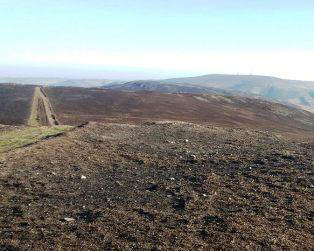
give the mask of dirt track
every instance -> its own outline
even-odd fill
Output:
[[[52,107],[50,102],[46,95],[41,87],[36,87],[34,92],[33,101],[32,105],[30,119],[29,117],[28,124],[30,126],[38,126],[42,125],[47,126],[51,126],[58,125],[59,123],[55,115],[54,115]]]

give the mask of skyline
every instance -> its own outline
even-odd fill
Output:
[[[314,34],[311,29],[314,25],[314,4],[309,1],[275,1],[236,1],[225,0],[221,1],[187,0],[180,1],[174,0],[170,2],[159,0],[148,2],[143,0],[125,1],[120,0],[108,1],[93,0],[89,1],[58,0],[53,2],[34,0],[23,2],[16,0],[0,0],[1,32],[4,37],[1,41],[0,54],[0,76],[8,77],[51,77],[99,78],[118,79],[163,78],[210,74],[250,74],[274,76],[289,79],[314,80],[314,73],[312,69],[314,54]]]

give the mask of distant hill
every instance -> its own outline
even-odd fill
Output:
[[[278,102],[314,112],[314,82],[282,79],[274,77],[250,75],[224,75],[214,74],[195,77],[167,79],[155,81],[151,80],[141,80],[118,84],[107,85],[105,88],[128,91],[138,91],[142,90],[153,91],[164,93],[207,93],[227,95],[237,95],[264,99]]]
[[[204,87],[186,84],[170,84],[166,82],[161,81],[149,80],[141,80],[137,81],[132,81],[124,83],[118,84],[110,84],[103,87],[109,89],[127,91],[154,91],[162,93],[194,93],[199,94],[203,93],[203,94],[207,93],[216,94],[226,95],[230,95],[234,94],[234,92],[216,88],[210,87]]]
[[[274,77],[250,75],[219,75],[206,75],[197,77],[181,78],[163,80],[162,82],[169,84],[188,84],[203,87],[217,88],[230,91],[243,92],[249,95],[256,95],[285,103],[289,103],[310,111],[314,111],[314,82],[309,81],[287,80]]]
[[[104,79],[78,79],[56,78],[6,78],[2,77],[4,78],[0,78],[0,84],[5,83],[11,83],[29,85],[37,85],[58,86],[79,87],[98,87],[110,84],[118,84],[123,83],[123,81],[119,81]]]
[[[187,93],[204,94],[235,95],[265,99],[278,102],[314,112],[314,82],[309,81],[289,80],[266,76],[246,75],[231,75],[214,74],[201,76],[184,78],[178,78],[159,80],[140,80],[127,82],[104,79],[77,79],[55,78],[0,78],[0,83],[11,83],[24,84],[54,86],[79,87],[89,88],[92,87],[99,87],[116,90],[131,91],[153,91],[163,93]]]

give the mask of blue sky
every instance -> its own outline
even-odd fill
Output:
[[[96,0],[57,0],[53,1],[37,0],[0,0],[0,75],[20,76],[25,75],[70,77],[121,78],[151,78],[194,75],[212,73],[229,73],[274,75],[289,78],[314,80],[313,62],[314,58],[314,1],[250,0],[167,0],[113,0],[104,1]]]

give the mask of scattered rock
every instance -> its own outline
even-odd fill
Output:
[[[145,164],[145,161],[141,159],[137,160],[136,162],[141,165]]]
[[[27,222],[20,222],[19,225],[21,227],[28,227],[30,224]]]
[[[120,235],[119,233],[119,238],[123,239],[129,242],[137,242],[137,239],[129,233],[121,233]]]
[[[23,211],[18,207],[12,207],[12,214],[17,217],[22,217],[23,215]]]
[[[102,213],[100,212],[94,212],[90,210],[86,210],[82,212],[77,214],[78,219],[85,221],[85,222],[90,223],[95,222],[100,216],[101,218]]]
[[[65,222],[72,222],[76,220],[74,218],[66,217],[63,219]]]
[[[265,160],[261,159],[257,159],[252,163],[259,165],[264,165],[265,164]]]
[[[216,216],[208,215],[204,217],[204,224],[207,225],[211,224],[217,227],[218,229],[218,230],[222,231],[226,231],[228,227],[227,224],[224,219],[218,216]]]
[[[208,231],[207,231],[204,229],[203,229],[199,231],[199,235],[200,235],[202,239],[204,239],[208,238],[209,234]]]
[[[88,126],[89,122],[85,122],[77,126],[77,128],[84,128],[87,124]]]
[[[155,219],[155,215],[142,209],[134,209],[134,211],[138,213],[140,215],[150,220],[154,220]]]
[[[185,176],[185,179],[190,182],[193,183],[201,183],[201,178],[197,176],[193,175],[189,176]]]
[[[184,198],[182,197],[178,197],[180,198],[175,198],[173,203],[172,207],[177,210],[184,210],[186,206],[186,202]]]
[[[76,165],[74,165],[73,168],[74,171],[79,171],[80,169],[80,167]]]
[[[284,141],[277,143],[269,138],[252,135],[245,136],[243,132],[237,129],[231,134],[226,131],[208,127],[203,130],[189,127],[187,131],[181,126],[170,131],[160,126],[156,132],[146,126],[142,131],[132,127],[127,135],[123,129],[126,125],[103,125],[91,124],[91,130],[97,130],[97,134],[108,134],[107,144],[96,144],[87,137],[89,130],[80,130],[69,134],[75,141],[82,131],[82,139],[87,141],[76,149],[68,148],[62,149],[63,140],[50,143],[51,152],[30,161],[31,150],[26,149],[27,154],[17,158],[14,153],[8,155],[8,162],[2,170],[6,173],[0,177],[1,196],[0,211],[2,215],[4,230],[0,231],[5,242],[18,241],[17,245],[35,241],[48,250],[52,233],[68,236],[61,245],[67,247],[76,242],[86,246],[113,249],[142,249],[155,247],[161,250],[171,247],[190,249],[192,242],[195,249],[203,249],[207,243],[227,249],[241,249],[240,245],[249,242],[258,247],[265,237],[275,247],[289,247],[289,228],[298,239],[314,236],[314,230],[311,226],[314,216],[314,209],[309,201],[314,193],[313,163],[313,154],[314,144],[299,147]],[[282,154],[281,148],[290,150],[296,157],[297,162],[285,160],[278,153]],[[238,224],[247,224],[251,233],[241,235],[236,233]],[[282,238],[276,239],[278,245],[273,244],[271,235],[273,231],[282,233]],[[45,227],[42,242],[37,239],[41,227]],[[273,227],[269,230],[256,223],[265,222]],[[56,233],[53,218],[57,220],[61,226]],[[59,158],[53,166],[48,162],[52,158]],[[232,138],[232,144],[224,144],[227,138]],[[176,140],[176,145],[170,145],[172,138]],[[11,166],[16,167],[17,172],[11,172]],[[43,170],[38,169],[37,165],[45,166]],[[300,248],[306,249],[305,245],[300,242]],[[254,217],[253,222],[248,219],[248,215]],[[183,143],[186,138],[190,139],[188,144]],[[145,160],[145,164],[141,165],[140,159]],[[89,171],[85,170],[84,166],[90,166]],[[188,160],[197,163],[189,165]],[[289,213],[293,218],[283,216]],[[44,221],[48,221],[45,226],[41,226]],[[284,212],[276,216],[277,211]],[[162,139],[169,139],[166,144]],[[271,161],[274,156],[278,161]],[[20,160],[25,157],[25,164]],[[60,149],[65,152],[57,154]],[[36,171],[42,175],[35,176]],[[41,149],[38,153],[42,154],[43,145]],[[108,235],[108,231],[114,235]],[[310,242],[306,242],[310,248]]]
[[[122,182],[118,181],[115,181],[115,184],[119,186],[123,186]]]
[[[295,160],[296,158],[294,154],[289,151],[285,150],[283,151],[278,155],[280,155],[282,159],[289,160]]]
[[[151,192],[157,191],[158,187],[158,185],[154,183],[152,183],[148,185],[147,190]]]
[[[194,163],[198,160],[197,159],[196,155],[192,154],[188,156],[188,161],[192,163]]]

